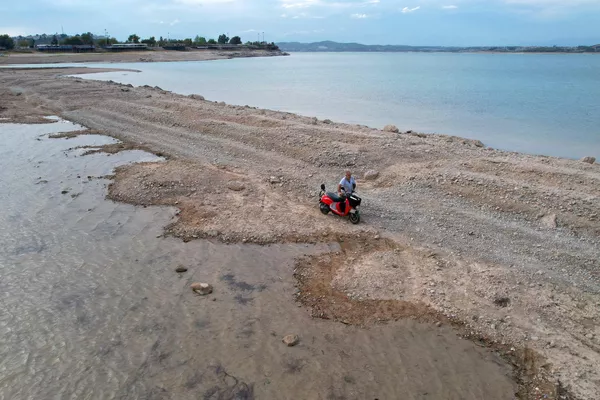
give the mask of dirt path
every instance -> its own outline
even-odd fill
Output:
[[[180,220],[166,231],[187,240],[202,237],[217,237],[222,240],[264,243],[287,241],[317,241],[362,233],[391,240],[404,250],[397,252],[371,246],[361,254],[342,253],[342,268],[336,268],[331,285],[354,301],[385,300],[424,304],[454,323],[460,323],[474,337],[519,351],[527,348],[547,360],[543,375],[568,387],[580,399],[595,399],[600,391],[600,247],[600,165],[571,160],[527,155],[488,149],[476,141],[440,135],[400,134],[271,111],[214,103],[150,88],[55,77],[59,71],[0,71],[0,116],[17,121],[32,121],[32,116],[54,114],[169,157],[165,165],[146,164],[118,170],[111,192],[112,198],[136,204],[171,204],[181,208]],[[363,199],[362,224],[355,228],[346,221],[320,215],[317,205],[318,186],[324,181],[331,188],[348,166],[359,179],[359,191]],[[368,169],[380,173],[375,180],[361,180]],[[542,393],[560,399],[556,392],[528,393],[530,399]]]

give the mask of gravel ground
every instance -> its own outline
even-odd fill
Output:
[[[411,301],[427,304],[437,312],[463,322],[471,330],[496,342],[534,350],[548,360],[547,371],[580,399],[597,399],[600,392],[600,229],[600,165],[573,160],[521,154],[486,148],[481,142],[449,136],[390,132],[249,107],[233,106],[174,94],[157,88],[129,86],[56,76],[60,71],[0,71],[0,116],[10,121],[30,121],[42,115],[54,114],[120,139],[130,146],[143,146],[170,159],[161,165],[144,165],[118,169],[111,197],[136,204],[171,204],[181,207],[181,218],[166,230],[187,240],[214,235],[224,240],[263,243],[300,240],[321,241],[366,231],[399,244],[411,254],[375,250],[348,257],[331,283],[352,298]],[[354,170],[363,201],[362,224],[355,228],[347,221],[318,213],[317,189],[323,181],[332,189],[346,167]],[[361,179],[370,169],[378,172],[377,179]],[[195,193],[206,193],[204,205]]]

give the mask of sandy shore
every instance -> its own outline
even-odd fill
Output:
[[[59,77],[60,71],[0,71],[0,117],[5,121],[36,122],[44,115],[58,115],[124,141],[127,148],[139,146],[168,157],[167,163],[148,163],[118,168],[108,194],[113,199],[138,205],[175,205],[181,210],[178,218],[165,232],[188,240],[211,237],[226,242],[322,242],[337,240],[346,244],[338,254],[300,259],[295,270],[299,286],[298,300],[312,307],[314,317],[333,319],[349,324],[367,325],[392,319],[414,317],[452,324],[461,335],[492,346],[517,366],[521,399],[596,399],[600,389],[600,183],[600,164],[492,150],[477,141],[441,135],[399,134],[272,111],[217,103],[151,88]],[[363,198],[362,223],[353,227],[348,221],[319,214],[317,196],[319,184],[325,182],[331,189],[347,166],[359,177],[359,192]],[[369,169],[379,172],[376,180],[361,179]]]
[[[6,53],[4,57],[0,57],[0,65],[35,64],[68,63],[107,63],[130,62],[158,62],[181,61],[200,61],[250,57],[259,57],[280,56],[286,54],[278,51],[255,50],[233,51],[201,50],[177,51],[155,50],[151,51],[111,52],[79,53],[59,53],[55,54],[38,52],[32,53]]]

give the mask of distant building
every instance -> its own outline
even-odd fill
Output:
[[[45,44],[41,44],[36,46],[36,50],[43,52],[72,52],[76,53],[89,52],[95,52],[95,46],[91,45],[57,45]]]
[[[184,51],[186,50],[186,46],[182,44],[171,44],[163,46],[162,47],[163,49],[168,50]]]
[[[124,43],[122,44],[114,44],[106,46],[103,46],[103,48],[109,51],[122,51],[147,50],[148,48],[147,44],[137,43]]]

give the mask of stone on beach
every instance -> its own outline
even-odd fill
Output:
[[[364,179],[367,180],[374,180],[378,178],[379,174],[379,172],[375,170],[368,170],[364,175]]]
[[[213,292],[213,286],[207,283],[196,283],[198,282],[190,284],[190,288],[196,293],[202,295],[207,295]]]
[[[399,129],[394,125],[386,125],[383,129],[383,131],[394,133],[399,133]]]
[[[596,160],[596,158],[595,157],[587,156],[581,159],[581,161],[585,163],[592,164],[594,164]]]
[[[227,186],[230,190],[235,191],[241,191],[245,189],[245,185],[241,182],[237,181],[229,181],[227,184]]]
[[[287,346],[291,347],[297,345],[299,342],[299,338],[297,335],[293,334],[289,334],[289,335],[284,336],[282,340]]]
[[[542,225],[548,228],[553,229],[557,227],[557,219],[556,214],[549,214],[542,217],[541,220]]]

